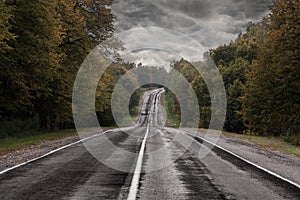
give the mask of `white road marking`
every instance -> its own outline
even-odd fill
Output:
[[[139,181],[142,169],[143,156],[144,156],[146,142],[148,137],[150,128],[150,124],[148,122],[148,124],[145,136],[142,143],[141,148],[139,153],[135,170],[133,176],[127,200],[136,200],[136,198],[138,190]]]
[[[189,135],[193,137],[196,137],[218,148],[224,151],[241,160],[263,171],[284,181],[300,189],[300,185],[286,178],[285,178],[278,174],[260,166],[232,152],[222,147],[207,140],[201,137],[186,131],[183,132],[185,132]]]
[[[147,126],[147,128],[146,133],[143,140],[140,150],[137,160],[136,168],[135,169],[131,183],[127,200],[136,200],[137,195],[138,191],[139,181],[142,169],[143,159],[145,151],[146,142],[149,134],[150,128],[150,124],[152,121],[151,115]],[[164,91],[165,90],[158,90],[157,97],[161,95]],[[151,107],[153,113],[153,110],[156,105],[155,106],[153,101]],[[151,93],[154,94],[155,96],[155,93]],[[155,100],[157,101],[157,99]],[[155,103],[157,104],[157,102]]]
[[[80,140],[70,144],[64,146],[49,152],[43,155],[33,159],[27,161],[12,167],[4,170],[0,172],[0,176],[1,175],[8,172],[12,170],[28,164],[41,159],[50,155],[59,151],[67,148],[80,143],[86,140],[91,139],[98,136],[102,135],[112,130],[107,130],[109,131],[106,131],[101,134],[97,134]]]

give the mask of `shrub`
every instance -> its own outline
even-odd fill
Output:
[[[4,121],[0,122],[0,138],[15,137],[24,137],[24,136],[32,134],[37,131],[40,130],[40,121],[38,115],[35,116],[35,117],[24,120],[16,119],[17,120],[8,121]]]

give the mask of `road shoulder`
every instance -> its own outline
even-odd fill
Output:
[[[227,135],[222,134],[214,133],[212,138],[217,139],[214,137],[219,137],[217,144],[218,145],[223,148],[246,159],[251,162],[256,164],[281,176],[290,180],[300,185],[300,158],[294,155],[288,154],[278,150],[271,149],[261,146],[249,141]],[[198,137],[199,136],[205,139],[207,131],[201,130],[197,132]],[[190,132],[190,130],[186,130]]]
[[[34,145],[27,146],[17,150],[9,152],[5,154],[0,156],[0,171],[4,170],[8,168],[12,167],[25,162],[43,155],[49,152],[64,146],[70,144],[79,140],[79,135],[74,135],[76,136],[72,136],[60,139],[54,140],[46,140]]]

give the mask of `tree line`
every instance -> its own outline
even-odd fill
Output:
[[[246,33],[240,34],[236,40],[211,50],[208,53],[214,61],[218,68],[222,76],[227,94],[227,114],[224,129],[231,132],[247,133],[265,136],[281,136],[288,140],[296,144],[300,144],[300,51],[300,2],[297,0],[276,0],[270,8],[270,14],[257,24],[249,23]],[[191,83],[197,94],[200,106],[201,119],[199,125],[201,127],[207,128],[211,116],[209,92],[203,79],[194,69],[192,64],[186,61],[182,60],[174,63],[174,68],[182,73]]]
[[[87,55],[97,44],[112,36],[114,30],[113,26],[114,18],[109,7],[113,0],[84,0],[79,2],[75,0],[0,0],[0,132],[1,137],[12,136],[16,133],[27,134],[27,131],[39,129],[54,130],[65,129],[74,127],[72,116],[72,91],[74,82],[78,69]],[[248,133],[266,136],[281,136],[299,145],[300,125],[300,68],[299,64],[300,24],[300,4],[298,0],[276,0],[270,8],[270,15],[266,17],[259,23],[249,23],[247,31],[239,35],[236,40],[211,50],[204,55],[211,57],[217,66],[223,79],[227,96],[227,114],[224,129],[229,132]],[[100,122],[104,125],[110,125],[114,124],[110,106],[113,89],[120,77],[137,66],[129,63],[112,63],[111,68],[104,73],[96,93],[96,111]],[[172,67],[181,73],[191,84],[197,96],[201,115],[199,127],[208,128],[211,116],[211,101],[209,91],[203,78],[189,61],[181,60],[173,63]],[[180,106],[175,99],[172,103],[168,103],[168,110],[180,117]],[[145,68],[142,73],[148,79],[155,78],[155,74],[163,75],[167,72],[154,72]],[[209,68],[204,68],[209,64],[204,62],[196,64],[204,67],[203,75],[211,73]],[[139,83],[139,77],[135,77],[133,82]]]
[[[73,84],[78,70],[81,64],[89,52],[100,42],[111,36],[113,32],[113,22],[114,18],[109,7],[113,1],[109,0],[83,0],[79,2],[75,0],[0,0],[0,72],[0,103],[1,137],[7,136],[16,132],[22,132],[26,134],[26,130],[39,129],[56,130],[74,127],[72,117],[71,101]]]

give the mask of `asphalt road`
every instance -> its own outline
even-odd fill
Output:
[[[172,200],[181,199],[291,199],[300,199],[299,189],[292,186],[256,169],[225,153],[215,149],[204,158],[199,158],[199,149],[209,150],[201,141],[187,135],[184,131],[163,127],[165,116],[159,99],[165,90],[157,89],[146,93],[143,98],[143,102],[139,112],[137,124],[129,128],[112,130],[89,139],[88,143],[95,147],[93,155],[80,143],[64,149],[38,160],[12,170],[0,175],[0,199],[50,199],[126,199],[161,200],[168,199]],[[106,136],[116,148],[112,148],[100,139]],[[130,152],[130,154],[122,154],[117,148]]]

